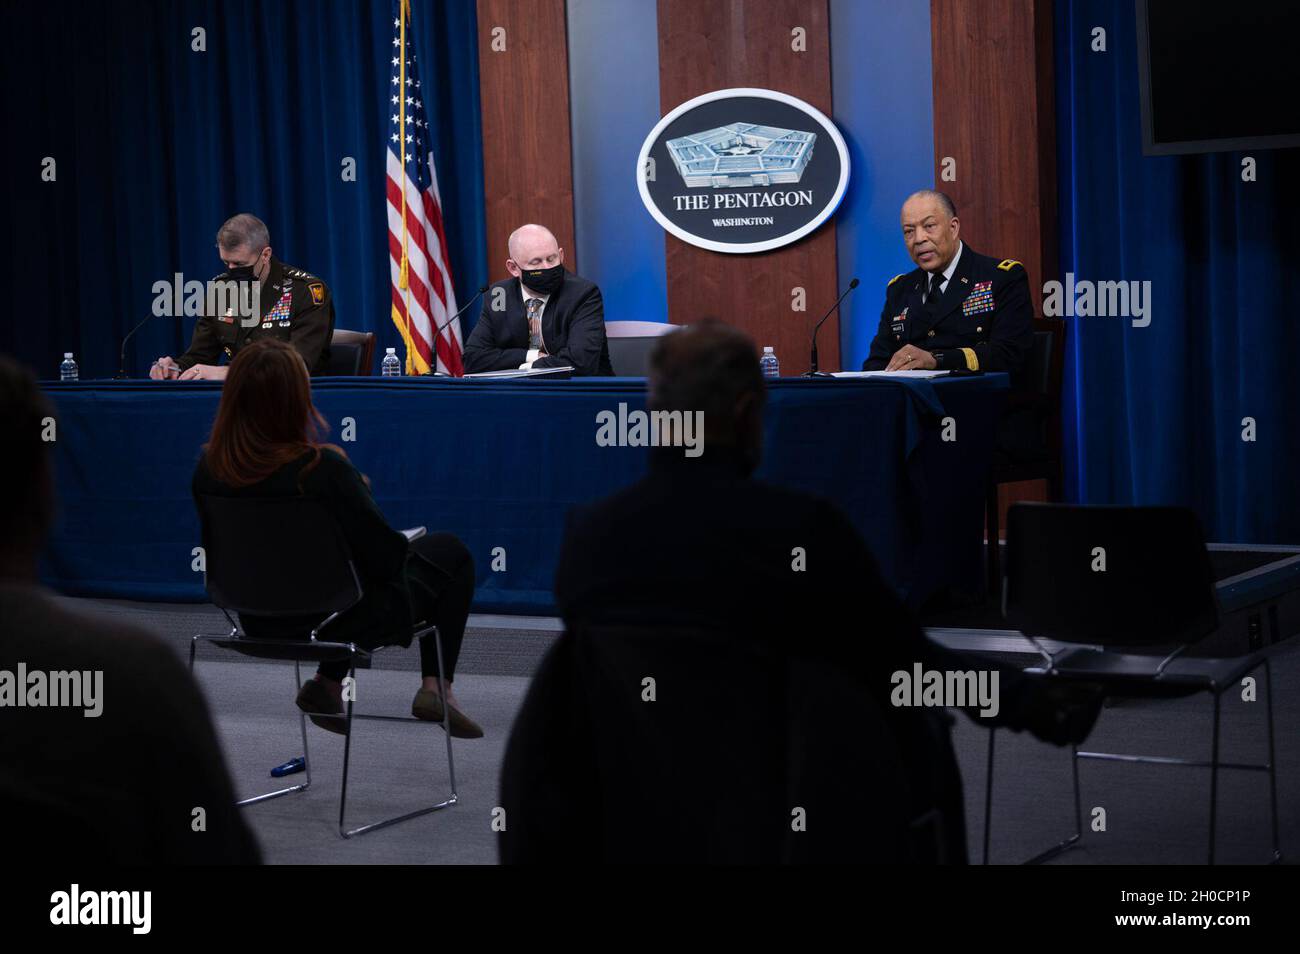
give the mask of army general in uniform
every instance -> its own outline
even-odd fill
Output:
[[[879,326],[863,370],[958,370],[1010,372],[1014,388],[1021,382],[1033,348],[1032,309],[1026,270],[1018,261],[983,256],[964,244],[959,237],[960,225],[952,199],[940,192],[925,189],[910,196],[903,206],[901,220],[904,242],[917,269],[894,277],[888,284]]]
[[[267,226],[253,214],[240,213],[223,224],[217,235],[217,247],[227,270],[215,278],[212,283],[260,283],[260,295],[254,317],[247,317],[228,307],[223,313],[202,315],[195,327],[190,347],[178,360],[166,355],[154,363],[149,374],[152,379],[220,380],[225,378],[226,366],[218,363],[224,355],[227,364],[245,344],[269,337],[289,342],[301,355],[311,375],[322,374],[326,371],[335,319],[333,302],[328,288],[318,277],[273,258]]]

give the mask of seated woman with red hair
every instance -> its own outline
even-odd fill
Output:
[[[386,522],[371,493],[368,480],[356,470],[341,447],[319,441],[328,426],[312,402],[308,371],[297,351],[285,342],[265,338],[242,349],[230,365],[211,437],[198,463],[193,480],[193,494],[261,498],[308,496],[323,503],[335,515],[348,546],[365,595],[321,633],[322,640],[352,642],[365,649],[392,644],[409,645],[413,621],[426,620],[437,625],[444,651],[445,685],[439,685],[433,635],[419,640],[423,683],[412,701],[413,716],[441,723],[446,704],[451,734],[463,738],[481,737],[482,729],[459,708],[451,686],[474,590],[475,570],[471,554],[457,536],[434,532],[411,542]],[[349,666],[346,660],[322,662],[314,679],[301,686],[296,705],[313,716],[343,713],[342,683]],[[308,630],[320,620],[288,620],[243,616],[240,621],[248,637],[282,637]],[[343,719],[313,718],[312,722],[330,731],[343,733]]]

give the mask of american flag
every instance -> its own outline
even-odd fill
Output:
[[[433,343],[433,331],[457,310],[451,274],[438,185],[416,59],[412,48],[409,0],[394,0],[390,94],[391,114],[386,166],[390,259],[392,282],[392,317],[406,344],[406,374],[424,374],[436,362],[435,370],[458,376],[463,375],[460,319],[450,323]]]

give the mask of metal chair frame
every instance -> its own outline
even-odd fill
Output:
[[[1213,701],[1213,724],[1210,760],[1083,751],[1071,745],[1071,760],[1076,829],[1073,834],[1051,847],[1027,860],[1022,864],[1041,864],[1058,856],[1078,844],[1084,831],[1079,778],[1079,759],[1091,759],[1142,764],[1172,765],[1211,768],[1208,838],[1208,864],[1215,864],[1217,816],[1218,776],[1219,768],[1249,771],[1264,771],[1268,773],[1271,808],[1272,856],[1270,863],[1281,863],[1282,855],[1279,845],[1274,724],[1271,672],[1268,657],[1262,656],[1236,677],[1241,678],[1262,667],[1264,671],[1268,736],[1268,761],[1264,764],[1220,762],[1221,695],[1236,680],[1220,685],[1211,677],[1205,687]],[[983,864],[989,864],[996,727],[990,727],[988,736],[983,843]],[[1051,677],[1061,677],[1055,661],[1061,654],[1075,650],[1079,646],[1065,647],[1055,657],[1034,637],[1024,634],[1044,660],[1044,668],[1027,668],[1026,672]],[[1151,681],[1157,685],[1161,682],[1170,663],[1188,647],[1184,644],[1165,656],[1156,667]]]
[[[301,688],[301,661],[315,661],[318,657],[297,655],[305,646],[337,652],[336,658],[348,658],[351,677],[355,685],[357,663],[368,669],[375,651],[362,650],[353,643],[332,642],[318,639],[321,630],[340,615],[340,611],[332,613],[311,631],[309,640],[281,640],[252,638],[245,635],[223,606],[221,610],[232,627],[228,635],[198,634],[192,637],[190,651],[190,670],[194,669],[197,644],[202,640],[224,649],[243,651],[244,646],[262,656],[265,649],[273,652],[267,658],[293,660],[295,689]],[[442,726],[446,739],[450,792],[442,801],[401,815],[349,829],[345,822],[353,722],[355,718],[426,726],[431,724],[418,718],[354,712],[354,701],[350,696],[346,701],[346,712],[332,715],[315,713],[317,718],[345,719],[343,770],[341,784],[338,827],[340,836],[346,839],[371,832],[450,807],[458,802],[449,719],[450,706],[444,705]],[[306,728],[307,713],[299,711],[306,779],[303,783],[239,800],[237,806],[245,806],[308,790],[311,784],[311,765]],[[435,640],[439,684],[445,686],[441,640],[436,626],[417,623],[413,636],[418,639],[432,634]]]

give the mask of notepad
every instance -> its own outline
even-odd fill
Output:
[[[897,377],[928,379],[949,374],[948,370],[932,369],[920,369],[916,370],[882,371],[849,371],[833,372],[833,378],[865,378],[881,376],[886,378]]]
[[[504,379],[545,377],[550,378],[566,378],[571,377],[574,370],[572,366],[522,369],[510,369],[498,371],[470,373],[464,375],[464,379]]]

